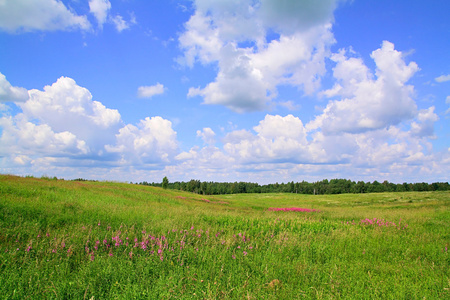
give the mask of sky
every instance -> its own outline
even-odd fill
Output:
[[[446,0],[321,0],[151,0],[0,0],[0,173],[7,174],[136,182],[160,182],[165,175],[172,181],[199,180],[225,182],[243,181],[263,184],[342,178],[358,181],[423,182],[450,181],[450,2]]]

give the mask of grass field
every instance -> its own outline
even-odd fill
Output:
[[[0,299],[299,299],[450,299],[450,192],[441,192],[322,195],[272,194],[249,194],[206,196],[145,186],[106,182],[81,182],[0,175]],[[315,211],[273,211],[268,208],[304,208]]]

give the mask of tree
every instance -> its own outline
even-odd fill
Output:
[[[162,181],[162,187],[163,189],[167,189],[168,187],[169,181],[167,177],[168,176],[165,176]]]

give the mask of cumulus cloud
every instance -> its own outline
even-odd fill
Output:
[[[38,125],[31,122],[21,113],[13,118],[0,118],[0,127],[2,127],[3,132],[0,138],[1,143],[0,152],[4,155],[12,153],[20,153],[22,158],[28,155],[44,154],[45,155],[67,155],[71,156],[76,155],[85,155],[90,151],[84,140],[78,139],[73,133],[66,131],[58,132],[54,132],[50,126],[46,124]],[[24,161],[23,158],[18,161]]]
[[[67,8],[61,1],[53,0],[36,0],[32,1],[24,0],[16,0],[12,1],[0,1],[0,29],[4,31],[12,33],[16,32],[39,31],[46,31],[67,30],[74,29],[89,30],[91,26],[86,16],[79,16]]]
[[[435,78],[435,81],[439,83],[446,82],[446,81],[450,81],[450,74],[446,75],[442,75],[438,77]]]
[[[267,115],[258,125],[253,128],[256,134],[246,131],[235,131],[228,134],[223,141],[225,151],[237,160],[243,163],[272,162],[281,162],[286,161],[297,162],[310,159],[310,154],[307,145],[306,132],[302,122],[299,118],[289,115],[285,117],[269,115]]]
[[[163,84],[159,83],[155,84],[157,85],[149,86],[142,86],[138,88],[138,92],[137,93],[139,98],[150,98],[156,95],[159,95],[164,93],[165,92],[165,88]]]
[[[69,131],[79,138],[87,142],[94,149],[100,151],[103,143],[110,141],[114,136],[114,132],[122,125],[120,115],[117,110],[107,108],[100,102],[92,100],[92,95],[87,89],[77,85],[73,79],[66,77],[61,77],[55,83],[50,86],[45,86],[43,91],[34,89],[29,91],[30,99],[23,103],[18,103],[24,114],[30,119],[35,119],[40,121],[40,123],[49,125],[56,132]]]
[[[330,101],[321,115],[307,125],[308,130],[320,129],[326,134],[331,134],[341,132],[355,133],[384,128],[398,124],[403,121],[412,119],[417,114],[417,107],[413,98],[414,88],[406,83],[419,68],[416,63],[412,62],[406,64],[400,51],[395,50],[392,43],[384,41],[381,48],[372,52],[371,56],[374,60],[376,67],[375,75],[371,73],[360,58],[348,58],[343,50],[332,56],[332,60],[337,64],[332,73],[338,82],[333,88],[321,94],[331,97],[341,97],[341,100]]]
[[[272,0],[256,1],[213,1],[195,1],[196,12],[185,25],[185,30],[178,39],[185,56],[178,61],[192,68],[196,62],[204,64],[218,64],[218,72],[215,80],[204,87],[194,87],[189,90],[188,96],[202,96],[205,104],[220,104],[238,112],[261,110],[267,107],[277,94],[277,85],[288,84],[298,87],[306,93],[313,93],[320,85],[320,78],[325,72],[325,59],[334,40],[331,30],[332,14],[335,7],[335,1],[325,1],[319,5],[310,1],[276,1]],[[299,19],[298,14],[305,17]],[[275,32],[275,38],[270,34]]]
[[[323,179],[323,176],[348,178],[351,174],[358,174],[358,180],[379,180],[379,176],[389,179],[402,178],[410,178],[414,172],[437,173],[442,174],[444,167],[430,165],[439,157],[428,153],[431,145],[427,139],[431,133],[430,129],[435,120],[434,107],[418,113],[410,129],[402,125],[356,133],[325,134],[320,131],[308,132],[300,119],[294,116],[267,115],[251,130],[232,130],[222,140],[223,148],[218,148],[207,144],[202,147],[195,146],[188,151],[179,154],[174,158],[178,163],[166,168],[169,173],[182,178],[196,178],[216,180],[222,176],[228,181],[232,178],[251,181],[260,180],[264,182],[274,182],[273,178],[290,180],[301,174],[301,179],[310,178],[316,180]],[[196,133],[202,138],[208,130],[204,129]]]
[[[28,92],[25,88],[12,86],[6,78],[1,72],[0,75],[0,104],[3,102],[15,102],[25,101],[29,98]]]
[[[178,152],[178,143],[171,122],[160,117],[145,118],[136,125],[124,124],[118,111],[105,107],[100,101],[94,101],[90,91],[76,84],[72,78],[62,77],[42,90],[35,89],[27,91],[29,99],[24,102],[15,102],[22,111],[13,117],[6,115],[0,118],[0,154],[3,158],[0,164],[1,170],[9,170],[18,166],[28,167],[37,170],[53,169],[57,172],[72,166],[81,166],[102,168],[143,166],[168,164]]]
[[[15,102],[22,112],[13,117],[5,116],[0,119],[0,126],[2,130],[0,137],[1,145],[0,152],[12,163],[26,162],[34,164],[40,161],[52,162],[44,158],[72,159],[103,159],[104,145],[108,142],[113,142],[115,138],[115,133],[122,125],[120,115],[117,110],[109,109],[99,102],[92,100],[92,96],[88,90],[77,85],[72,78],[62,77],[50,86],[45,86],[43,91],[35,89],[28,91],[29,99],[24,102]],[[30,159],[24,159],[25,155]],[[11,156],[13,152],[15,156]]]
[[[158,116],[156,117],[148,117],[143,120],[136,126],[129,124],[120,129],[116,137],[116,145],[106,145],[105,149],[109,152],[118,154],[121,158],[121,163],[131,164],[135,165],[140,163],[147,164],[169,163],[172,158],[176,155],[178,149],[177,134],[172,128],[172,123]]]

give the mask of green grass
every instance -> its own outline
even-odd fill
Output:
[[[285,299],[450,299],[450,192],[440,192],[324,195],[271,194],[246,194],[215,196],[205,196],[145,186],[106,182],[79,182],[0,175],[0,299]],[[298,207],[316,209],[317,212],[294,212],[268,211],[268,207]],[[384,226],[377,225],[376,220],[384,220]],[[366,218],[375,223],[360,222]]]

